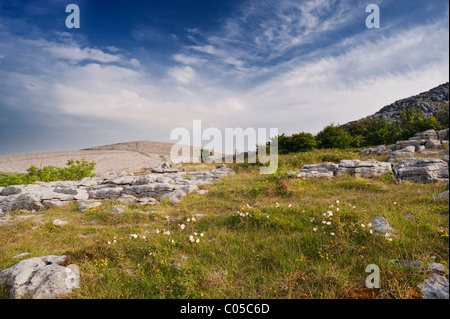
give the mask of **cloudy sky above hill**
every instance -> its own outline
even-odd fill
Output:
[[[30,1],[0,0],[0,154],[53,150],[71,150],[112,143],[141,140],[168,141],[173,128],[182,127],[192,130],[192,120],[201,120],[203,128],[278,128],[280,133],[292,134],[301,131],[316,133],[329,123],[344,123],[364,117],[397,100],[426,91],[449,80],[449,5],[447,0],[385,0],[381,1],[329,0],[244,0],[222,1],[217,0],[117,1],[58,0]],[[380,6],[381,29],[367,29],[365,22],[367,15],[365,8],[370,2]],[[65,24],[66,16],[65,8],[70,2],[79,5],[81,21],[79,29],[68,29]]]

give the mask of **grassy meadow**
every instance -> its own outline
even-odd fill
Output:
[[[283,173],[307,164],[358,158],[354,152],[317,150],[310,152],[279,156],[279,173],[272,175],[260,175],[258,167],[250,164],[232,164],[237,174],[228,176],[213,184],[201,187],[209,191],[204,195],[190,194],[174,205],[164,200],[160,205],[135,208],[133,204],[126,205],[125,213],[113,214],[111,208],[121,203],[106,200],[103,205],[85,213],[80,213],[75,204],[35,213],[43,215],[36,219],[14,220],[0,228],[0,270],[9,267],[21,260],[12,257],[25,252],[31,253],[30,257],[66,254],[70,263],[80,266],[80,288],[74,290],[67,298],[310,298],[422,298],[418,285],[428,274],[389,263],[391,259],[410,261],[437,262],[444,264],[448,275],[449,245],[448,233],[449,209],[447,200],[429,201],[432,196],[447,189],[449,184],[395,184],[391,178],[364,179],[347,176],[339,178],[302,180],[282,177]],[[395,231],[389,236],[377,235],[372,232],[368,221],[375,216],[385,217]],[[381,289],[365,289],[366,267],[369,263],[380,266]],[[51,222],[55,219],[67,221],[68,225],[56,226]],[[8,298],[7,287],[0,288],[0,298]],[[198,169],[195,165],[186,165],[187,171]],[[12,217],[21,216],[22,212],[12,212]]]

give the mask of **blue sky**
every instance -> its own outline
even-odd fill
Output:
[[[169,141],[171,130],[178,127],[192,128],[192,120],[202,120],[203,127],[232,128],[278,128],[280,133],[292,134],[301,131],[316,133],[329,123],[344,123],[364,117],[395,101],[427,90],[449,80],[449,6],[447,0],[390,1],[322,0],[283,0],[275,1],[229,0],[100,1],[72,0],[22,1],[0,0],[0,154],[53,150],[72,150],[111,143],[142,140]],[[69,29],[65,27],[66,5],[74,3],[80,7],[81,29]],[[365,7],[371,3],[380,5],[381,29],[367,29]]]

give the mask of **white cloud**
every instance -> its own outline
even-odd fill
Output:
[[[194,70],[190,67],[188,66],[184,66],[186,67],[174,67],[169,69],[168,71],[168,75],[177,81],[183,84],[188,84],[194,79],[196,74]]]
[[[58,58],[66,59],[76,61],[89,60],[93,60],[105,63],[116,62],[120,60],[120,56],[109,54],[97,49],[89,48],[70,47],[66,47],[58,45],[53,45],[44,48],[44,50],[50,52],[53,57]]]

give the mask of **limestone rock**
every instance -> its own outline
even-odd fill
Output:
[[[442,147],[441,142],[437,139],[429,139],[424,145],[426,149],[441,149]]]
[[[431,199],[432,201],[441,199],[449,201],[449,190],[447,190],[443,192],[433,196]]]
[[[415,153],[416,147],[414,146],[407,146],[403,148],[392,152],[388,155],[388,161],[390,161],[390,162],[398,160],[402,158],[412,157]]]
[[[73,288],[78,287],[79,281],[79,272],[78,267],[64,267],[60,265],[65,262],[67,258],[65,255],[60,256],[50,255],[51,256],[37,257],[23,260],[11,267],[0,272],[0,282],[4,285],[10,287],[10,299],[16,299],[26,297],[30,297],[34,299],[52,299],[71,292]]]
[[[391,233],[394,231],[390,226],[388,222],[384,217],[377,216],[370,220],[370,222],[373,226],[373,230],[374,232],[382,234]]]
[[[306,178],[311,178],[324,177],[329,178],[333,177],[336,173],[338,169],[338,165],[334,163],[329,162],[325,162],[325,163],[318,164],[304,165],[300,170],[297,176],[297,177]]]
[[[78,208],[79,212],[85,212],[89,210],[91,210],[102,205],[102,203],[100,202],[89,202],[91,203],[86,203],[79,206]]]
[[[399,182],[404,182],[408,181],[418,183],[448,182],[449,178],[449,170],[448,161],[443,160],[439,159],[427,158],[407,158],[401,160],[395,167],[393,171],[395,176]]]
[[[387,162],[382,162],[370,160],[369,161],[351,160],[342,160],[339,164],[336,174],[336,176],[345,176],[346,173],[353,176],[366,178],[374,176],[381,176],[386,174],[386,171],[390,171],[392,168],[391,163]]]
[[[433,273],[424,281],[417,286],[422,290],[423,294],[423,299],[449,299],[449,281],[445,276]]]

